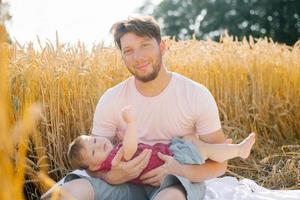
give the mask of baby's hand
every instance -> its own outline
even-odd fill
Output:
[[[127,106],[122,109],[122,116],[123,120],[127,123],[131,123],[134,122],[134,118],[132,112],[132,106],[128,105],[130,106]]]

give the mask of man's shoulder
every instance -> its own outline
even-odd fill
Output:
[[[183,75],[179,74],[175,72],[172,72],[176,82],[176,87],[181,90],[189,91],[199,93],[205,93],[209,92],[208,88],[202,84]]]
[[[123,81],[112,87],[107,89],[104,93],[103,95],[108,96],[116,96],[121,93],[130,86],[133,77],[132,76]]]

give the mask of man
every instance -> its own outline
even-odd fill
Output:
[[[181,137],[188,134],[194,133],[198,135],[200,139],[208,143],[224,143],[224,138],[215,101],[209,91],[203,86],[179,74],[168,71],[162,59],[166,49],[165,43],[161,40],[160,27],[152,17],[139,17],[119,22],[113,25],[112,30],[116,44],[121,52],[122,58],[127,68],[133,76],[105,92],[100,99],[95,112],[92,134],[106,137],[113,141],[117,136],[116,132],[127,128],[121,118],[121,109],[127,105],[132,105],[135,110],[136,125],[138,132],[138,141],[149,144],[162,143],[169,143],[172,137]],[[145,150],[136,158],[128,162],[121,161],[122,151],[119,151],[113,162],[112,170],[105,174],[92,174],[105,180],[105,182],[95,178],[76,179],[68,182],[62,188],[77,199],[89,199],[106,198],[117,199],[121,198],[128,199],[173,199],[187,199],[187,189],[180,183],[164,188],[158,189],[167,174],[175,173],[193,182],[199,182],[222,175],[226,172],[227,163],[218,163],[209,161],[202,165],[183,165],[178,163],[170,157],[166,156],[160,157],[165,161],[165,165],[151,171],[142,176],[145,186],[139,186],[126,184],[127,181],[136,177],[141,173],[148,163],[150,155],[149,150]],[[112,186],[105,183],[109,183],[117,186]],[[135,196],[125,196],[131,194]],[[122,197],[117,195],[126,195]]]

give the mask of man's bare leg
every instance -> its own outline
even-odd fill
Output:
[[[154,200],[185,200],[187,199],[185,190],[184,189],[181,185],[175,185],[177,186],[172,186],[164,189],[162,190],[155,196]]]
[[[74,199],[78,200],[82,199],[87,200],[94,200],[94,193],[92,185],[90,184],[88,180],[84,179],[80,178],[82,179],[76,179],[66,183],[62,186],[60,187],[61,189],[61,193],[59,199],[62,200],[69,200]],[[43,195],[41,199],[46,200],[51,199],[51,195],[55,192],[52,191],[52,193],[47,193]]]

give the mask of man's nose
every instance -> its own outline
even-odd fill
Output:
[[[138,50],[134,51],[133,59],[134,58],[136,60],[140,60],[144,58],[144,55],[142,51],[141,50]]]

